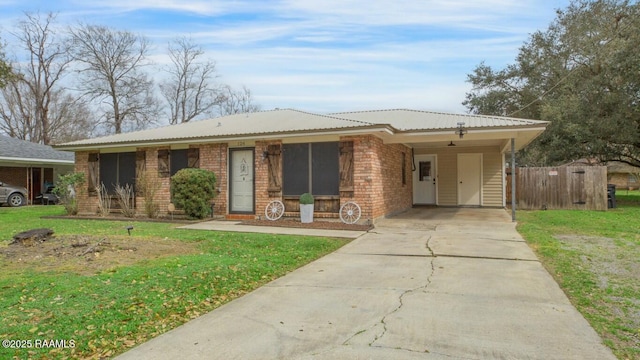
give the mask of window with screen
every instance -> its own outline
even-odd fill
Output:
[[[125,186],[128,184],[135,187],[136,163],[136,152],[128,152],[126,153],[110,153],[100,154],[99,161],[100,184],[104,184],[109,194],[115,194],[115,189],[116,185]]]
[[[339,195],[339,186],[340,182],[339,171],[339,155],[340,157],[339,147],[337,142],[329,142],[327,143],[315,143],[311,144],[312,154],[312,172],[311,193],[314,195]]]
[[[322,143],[284,144],[282,152],[283,170],[283,195],[299,195],[308,192],[314,195],[339,195],[340,176],[339,175],[339,163],[340,153],[338,142],[326,142]]]
[[[283,149],[283,195],[300,195],[309,191],[309,144],[284,144]]]
[[[170,176],[174,175],[180,170],[188,167],[188,153],[187,149],[182,149],[180,150],[171,150],[170,155]]]

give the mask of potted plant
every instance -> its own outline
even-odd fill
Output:
[[[300,200],[300,211],[301,223],[313,223],[314,201],[314,197],[309,193],[305,193],[300,196],[299,202]]]

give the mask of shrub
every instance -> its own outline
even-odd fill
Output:
[[[76,215],[78,211],[76,196],[76,189],[85,182],[84,173],[75,172],[59,176],[57,182],[57,186],[51,191],[56,195],[57,195],[63,204],[68,215]]]
[[[314,204],[314,197],[309,193],[305,193],[300,196],[300,204]]]
[[[216,178],[214,173],[208,170],[193,168],[186,168],[177,172],[171,179],[171,183],[173,195],[173,201],[178,207],[183,209],[186,215],[192,218],[197,218],[201,219],[211,214],[210,200],[215,197],[216,193],[215,188]]]
[[[135,204],[134,187],[126,183],[124,187],[118,184],[115,188],[116,193],[121,210],[121,212],[125,217],[129,217],[131,218],[135,216]]]
[[[99,215],[104,217],[109,215],[111,210],[111,198],[103,182],[98,186],[96,186],[96,191],[98,199],[98,211],[97,211]]]
[[[158,178],[149,173],[144,169],[137,171],[136,184],[136,189],[140,195],[144,198],[144,210],[146,217],[153,218],[157,217],[159,210],[159,206],[156,202],[155,197],[157,192],[161,187],[161,183]]]

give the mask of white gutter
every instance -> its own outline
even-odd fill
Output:
[[[4,157],[0,156],[0,161],[13,162],[25,163],[32,164],[50,164],[54,165],[56,164],[67,165],[72,165],[76,162],[73,160],[65,160],[43,159],[28,158],[8,157]]]

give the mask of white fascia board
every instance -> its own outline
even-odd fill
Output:
[[[26,158],[8,157],[0,157],[0,161],[5,162],[11,162],[25,164],[39,164],[62,165],[73,165],[75,161],[71,160],[65,160],[43,159]]]

